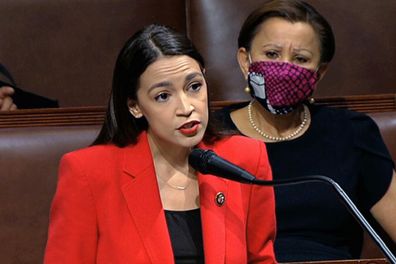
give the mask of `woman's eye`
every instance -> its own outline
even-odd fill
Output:
[[[301,64],[309,62],[308,61],[308,59],[304,57],[298,56],[300,57],[296,57],[295,60],[296,62]]]
[[[155,95],[155,100],[158,102],[164,102],[168,100],[169,98],[169,94],[167,93],[162,93],[158,94],[156,97]]]
[[[202,86],[202,84],[200,83],[194,83],[189,86],[189,90],[193,91],[191,92],[196,92],[200,91],[200,90]]]
[[[266,57],[270,59],[275,59],[279,57],[279,56],[278,52],[272,51],[268,51],[266,52],[265,53]]]

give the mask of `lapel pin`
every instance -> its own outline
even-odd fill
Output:
[[[220,207],[221,205],[222,207],[225,202],[225,197],[224,193],[220,192],[219,191],[216,195],[215,199],[216,205]]]

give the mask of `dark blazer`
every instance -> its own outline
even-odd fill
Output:
[[[49,231],[44,263],[175,263],[164,211],[162,206],[152,158],[145,131],[139,137],[137,144],[121,148],[111,145],[98,145],[66,154],[61,161],[58,184],[51,210]],[[205,263],[275,263],[273,248],[275,232],[274,196],[272,188],[242,184],[213,176],[198,174]],[[211,148],[220,155],[244,168],[259,178],[270,180],[272,176],[264,143],[244,137],[236,136],[220,140],[212,146],[200,145],[201,148]],[[220,191],[225,195],[225,203],[220,207],[216,202],[215,197]]]
[[[54,108],[59,107],[57,100],[53,100],[39,95],[28,92],[18,88],[13,78],[7,69],[0,63],[0,87],[5,86],[9,86],[13,88],[15,92],[12,96],[13,102],[19,109],[47,108]]]

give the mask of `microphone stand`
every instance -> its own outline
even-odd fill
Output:
[[[379,247],[388,259],[392,264],[396,264],[396,258],[384,242],[376,232],[367,221],[359,210],[344,190],[340,187],[338,183],[328,177],[320,175],[313,175],[311,176],[307,176],[299,177],[291,179],[284,179],[271,181],[261,180],[254,177],[254,178],[247,181],[251,184],[259,185],[264,186],[277,186],[292,185],[307,182],[324,182],[331,185],[334,189],[343,202],[346,207],[359,223],[367,232]]]
[[[273,181],[262,180],[258,179],[248,172],[232,163],[218,156],[212,150],[203,150],[198,148],[192,150],[189,156],[189,162],[192,167],[203,174],[210,174],[219,176],[227,179],[245,183],[266,186],[272,186],[293,185],[308,182],[323,182],[331,185],[337,193],[349,211],[359,223],[368,233],[392,264],[396,264],[396,258],[380,237],[370,225],[353,202],[346,193],[339,185],[339,184],[330,178],[322,175],[316,175],[306,176],[289,179],[271,180]]]

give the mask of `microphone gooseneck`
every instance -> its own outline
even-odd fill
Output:
[[[396,258],[384,242],[368,222],[347,194],[339,185],[339,184],[327,176],[319,175],[312,175],[289,179],[273,180],[271,181],[258,179],[245,170],[230,162],[220,157],[211,150],[204,150],[196,148],[191,151],[189,158],[189,164],[196,170],[203,174],[210,174],[231,180],[237,181],[242,183],[246,183],[264,186],[281,186],[292,185],[310,182],[323,182],[332,186],[343,203],[358,222],[369,234],[392,264],[396,264]]]

